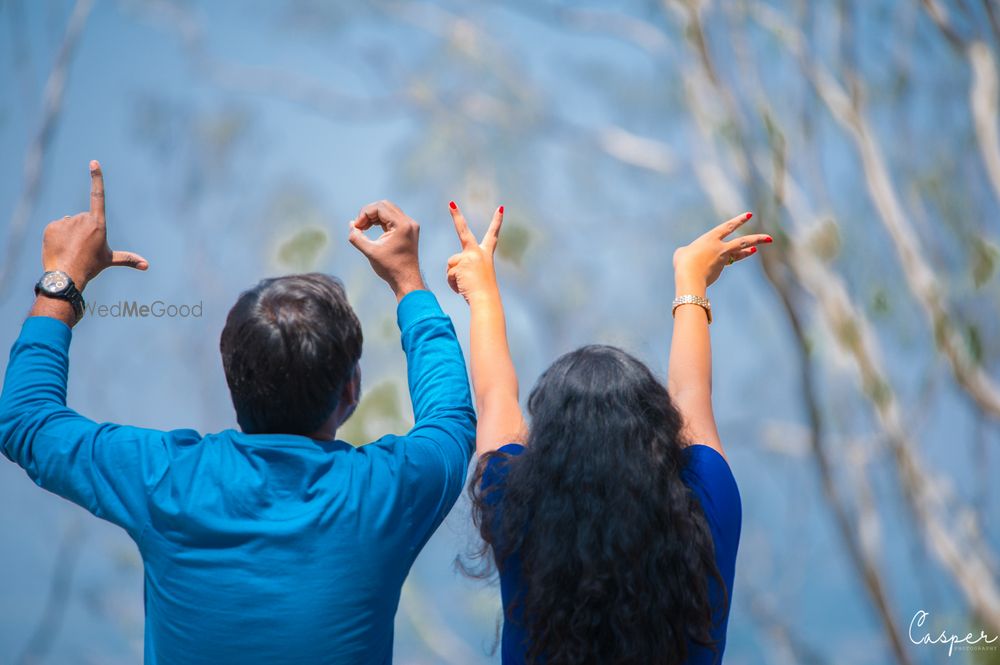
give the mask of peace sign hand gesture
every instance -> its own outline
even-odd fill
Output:
[[[497,208],[482,242],[478,242],[470,230],[463,215],[454,202],[449,202],[450,210],[463,251],[449,258],[447,276],[449,284],[453,290],[463,296],[467,302],[479,295],[491,293],[497,289],[493,258],[503,220],[503,205]]]
[[[112,251],[107,241],[103,174],[98,161],[90,161],[91,187],[90,210],[52,222],[46,226],[43,236],[42,259],[44,271],[61,270],[71,277],[78,290],[82,292],[87,283],[107,267],[122,266],[143,270],[148,269],[148,261],[140,255],[125,251]]]

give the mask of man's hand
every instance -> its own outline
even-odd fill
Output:
[[[449,205],[457,233],[463,250],[449,259],[447,276],[449,284],[453,290],[463,296],[468,301],[482,294],[490,294],[497,291],[497,286],[493,258],[503,219],[503,206],[498,207],[481,243],[477,242],[476,238],[470,230],[463,215],[455,203],[451,201]]]
[[[368,258],[375,272],[389,284],[399,301],[409,292],[427,288],[420,273],[418,255],[419,225],[391,202],[384,200],[363,207],[357,218],[350,222],[349,241]],[[376,225],[382,227],[383,233],[375,240],[370,240],[363,232]]]
[[[107,241],[103,174],[98,161],[90,161],[91,185],[90,210],[52,222],[46,226],[43,237],[42,260],[44,271],[59,270],[67,273],[73,280],[78,290],[82,292],[86,285],[104,269],[113,266],[124,266],[146,271],[149,262],[140,255],[125,251],[112,251]]]

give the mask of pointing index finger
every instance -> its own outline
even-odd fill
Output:
[[[102,170],[98,161],[92,160],[90,164],[91,183],[90,212],[97,217],[98,222],[102,224],[105,222],[105,190]]]

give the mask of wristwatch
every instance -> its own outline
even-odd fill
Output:
[[[65,272],[58,270],[46,271],[36,284],[34,288],[36,296],[40,294],[52,298],[65,300],[71,304],[79,320],[85,312],[85,303],[81,293],[78,289],[70,276]]]

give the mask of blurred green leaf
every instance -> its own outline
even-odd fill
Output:
[[[943,348],[954,330],[951,319],[943,313],[938,313],[933,320],[933,334],[936,346],[939,350]]]
[[[984,648],[992,650],[974,651],[970,651],[972,665],[1000,665],[1000,649],[996,649],[996,645],[988,645]]]
[[[841,321],[839,325],[834,331],[836,335],[843,345],[850,349],[856,349],[860,342],[860,333],[858,329],[857,324],[853,319],[846,318]]]
[[[338,437],[356,446],[363,445],[387,433],[403,433],[412,425],[403,416],[400,389],[397,383],[390,381],[382,381],[369,390],[363,391],[361,401],[354,413],[338,430]]]
[[[898,99],[909,93],[912,88],[912,83],[908,71],[904,69],[900,69],[893,74],[890,85],[891,95],[894,99]]]
[[[890,300],[887,291],[882,287],[877,287],[872,297],[871,308],[873,312],[880,315],[884,315],[890,313]]]
[[[988,645],[984,639],[976,644],[971,646],[969,653],[971,665],[1000,665],[1000,642],[995,641]],[[969,627],[967,632],[978,637],[986,624],[984,621],[973,616],[969,622]],[[995,636],[991,631],[985,630],[987,637],[991,639]]]
[[[971,266],[973,281],[976,288],[980,288],[993,277],[996,271],[997,262],[1000,257],[1000,249],[993,245],[987,240],[981,237],[973,237],[971,245]]]
[[[887,407],[892,396],[892,390],[888,383],[881,379],[867,381],[864,389],[866,393],[877,407],[881,409]]]
[[[497,253],[503,258],[517,265],[521,265],[525,253],[533,242],[534,233],[527,227],[521,224],[506,222],[503,227],[497,246]]]
[[[726,119],[716,127],[717,135],[723,140],[733,146],[739,147],[741,138],[740,129],[736,123],[730,119]]]
[[[185,138],[189,133],[192,111],[187,107],[172,100],[149,94],[143,94],[135,101],[132,117],[132,134],[138,143],[153,150],[160,159],[170,156],[182,150],[185,144]]]
[[[238,142],[247,132],[251,124],[249,114],[243,109],[225,109],[211,114],[201,119],[198,125],[198,133],[201,140],[201,145],[213,154],[223,156],[228,155]]]
[[[383,317],[379,325],[379,337],[384,341],[393,341],[398,343],[399,334],[400,334],[395,315],[391,314]]]
[[[978,327],[974,324],[968,324],[966,331],[966,337],[970,355],[976,363],[981,365],[983,360],[983,341]]]
[[[324,229],[316,227],[307,227],[296,230],[292,236],[280,243],[277,252],[277,259],[279,263],[297,272],[308,272],[315,269],[318,258],[328,242],[328,234]]]
[[[776,202],[782,202],[785,197],[784,191],[785,173],[787,169],[787,145],[785,135],[781,128],[774,120],[770,113],[765,110],[762,114],[768,139],[768,144],[771,150],[775,185],[774,198]]]
[[[832,219],[827,219],[822,222],[820,226],[810,237],[809,241],[812,251],[821,259],[825,261],[830,261],[837,257],[840,253],[842,245],[840,230],[836,222]]]

